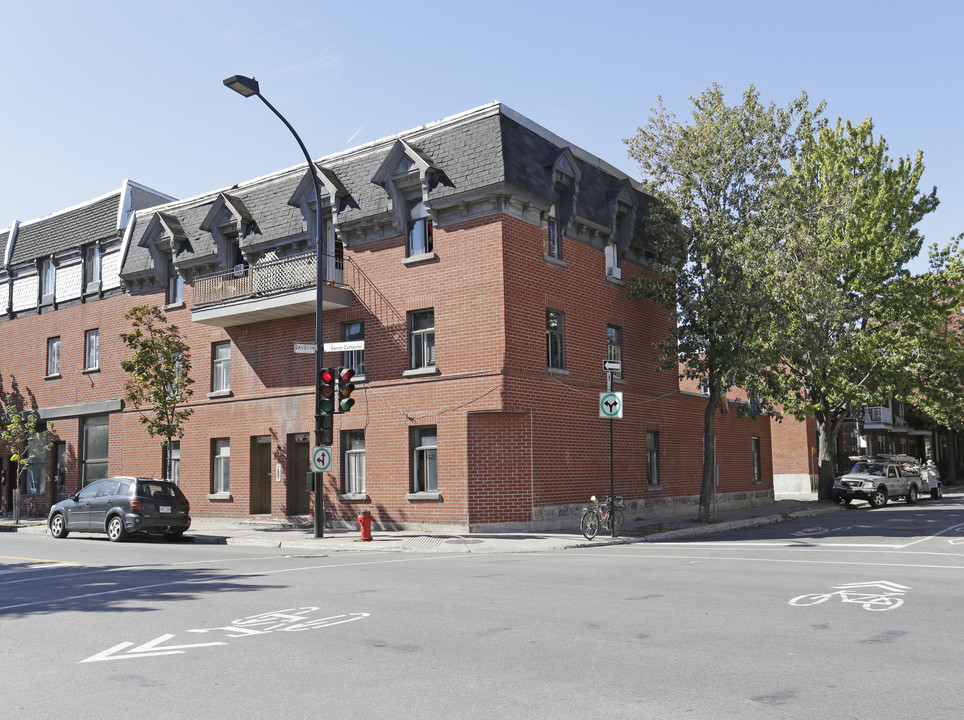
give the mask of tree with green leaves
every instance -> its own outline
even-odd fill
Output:
[[[30,466],[45,458],[52,444],[49,440],[49,432],[54,429],[52,425],[42,426],[39,415],[35,410],[25,409],[14,395],[9,394],[4,397],[2,415],[0,419],[0,438],[6,445],[10,452],[10,458],[16,465],[16,472],[13,481],[13,519],[15,525],[20,523],[23,478]],[[38,472],[45,472],[41,467]]]
[[[811,111],[805,93],[784,108],[762,104],[757,89],[749,87],[738,105],[727,105],[722,88],[715,84],[694,99],[691,122],[683,124],[659,102],[645,125],[627,140],[630,154],[639,164],[647,188],[659,201],[650,220],[662,240],[653,275],[636,282],[630,292],[662,303],[673,316],[673,330],[663,343],[664,369],[678,369],[682,377],[704,381],[709,391],[704,416],[704,453],[699,518],[711,520],[716,450],[714,419],[731,388],[754,386],[760,373],[772,364],[765,329],[770,327],[774,311],[768,281],[769,253],[777,241],[779,228],[772,223],[772,209],[779,205],[776,193],[797,150],[799,138],[812,134],[823,106]]]
[[[819,499],[831,499],[834,476],[836,439],[846,417],[861,406],[885,404],[891,397],[908,398],[925,389],[927,373],[911,371],[911,365],[934,360],[940,331],[962,300],[961,258],[955,249],[932,252],[930,271],[914,277],[906,265],[920,253],[923,239],[915,226],[937,206],[936,190],[924,195],[918,186],[924,168],[921,154],[892,161],[884,138],[876,137],[870,119],[856,126],[838,120],[835,127],[822,127],[802,148],[781,188],[786,229],[776,247],[768,285],[779,308],[767,343],[781,353],[780,371],[764,377],[773,383],[769,397],[798,419],[811,415],[818,427]],[[964,397],[957,398],[957,413],[963,408]]]
[[[190,350],[176,325],[170,324],[157,306],[141,306],[133,307],[125,316],[132,326],[132,331],[121,333],[120,338],[132,351],[131,358],[121,361],[121,367],[129,376],[125,386],[126,398],[140,413],[140,422],[145,425],[150,436],[162,438],[161,446],[166,449],[167,465],[164,473],[170,478],[172,473],[172,456],[170,449],[172,441],[183,437],[184,424],[193,413],[193,409],[185,405],[193,394],[192,388]]]

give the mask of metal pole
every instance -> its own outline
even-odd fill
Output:
[[[264,96],[257,92],[259,98],[286,126],[297,142],[305,158],[311,174],[314,188],[316,217],[316,311],[315,334],[316,351],[315,356],[315,445],[321,445],[322,418],[321,405],[321,373],[323,362],[323,288],[326,281],[321,193],[320,183],[315,166],[302,140],[289,122]],[[315,473],[314,490],[314,537],[324,537],[324,518],[323,473]]]
[[[610,493],[609,512],[611,537],[616,537],[615,499],[614,476],[614,450],[613,427],[613,418],[610,417],[609,422],[610,448]],[[607,392],[612,392],[613,382],[613,372],[607,371]]]

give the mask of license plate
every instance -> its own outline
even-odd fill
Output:
[[[168,514],[172,512],[172,510],[171,506],[159,506],[158,509],[159,512]]]

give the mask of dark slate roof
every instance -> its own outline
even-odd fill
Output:
[[[85,205],[34,221],[22,223],[18,229],[11,265],[52,255],[56,253],[115,236],[121,195],[120,190]]]
[[[511,110],[496,103],[316,161],[334,173],[352,198],[340,213],[341,222],[348,223],[382,215],[389,210],[386,190],[372,181],[400,139],[414,147],[423,159],[442,170],[430,192],[432,202],[504,183],[548,203],[551,197],[550,166],[567,144]],[[177,217],[189,241],[177,261],[213,256],[216,251],[211,233],[199,229],[221,192],[241,200],[255,222],[252,232],[240,241],[244,248],[304,234],[304,221],[299,208],[288,204],[306,174],[306,166],[302,165],[252,181],[137,213],[137,223],[123,269],[124,273],[147,272],[151,267],[150,251],[140,245],[155,210]],[[610,195],[625,175],[575,147],[571,148],[581,175],[575,213],[599,225],[608,228]],[[337,188],[325,186],[325,190],[333,197]],[[637,199],[643,197],[636,186]]]

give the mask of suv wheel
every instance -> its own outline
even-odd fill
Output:
[[[127,536],[127,532],[125,527],[123,517],[116,515],[109,519],[107,526],[107,533],[110,541],[115,542],[123,541]]]
[[[873,508],[880,508],[887,504],[887,495],[885,491],[881,489],[876,489],[868,498],[869,505]]]
[[[911,485],[906,496],[906,500],[907,504],[912,505],[916,503],[918,499],[918,493],[916,485]]]

